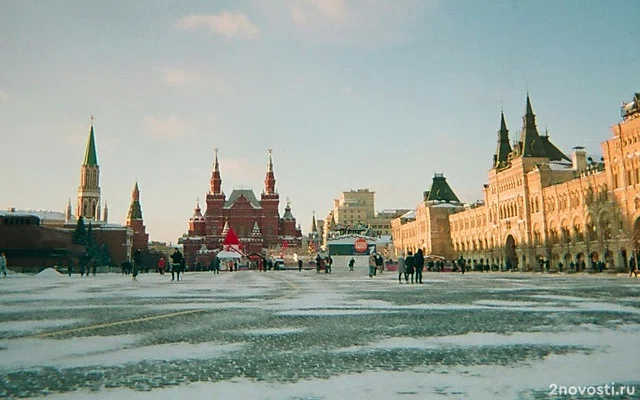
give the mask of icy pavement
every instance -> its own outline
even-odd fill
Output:
[[[548,399],[551,384],[566,386],[616,384],[636,387],[636,396],[588,396],[584,398],[639,398],[640,394],[640,280],[610,275],[553,275],[480,273],[458,274],[425,273],[425,285],[398,284],[395,274],[387,273],[371,279],[362,271],[349,272],[337,269],[332,275],[310,271],[187,273],[182,281],[170,281],[170,275],[143,274],[136,280],[116,274],[87,277],[13,275],[0,281],[0,398],[95,399],[173,399],[177,398],[280,399],[422,399],[434,398],[477,399]]]

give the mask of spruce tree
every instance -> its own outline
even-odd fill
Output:
[[[111,263],[108,246],[105,242],[102,247],[101,253],[99,258],[100,262],[100,264],[104,266],[112,264]]]
[[[94,243],[92,228],[92,224],[90,222],[89,224],[86,235],[86,251],[90,259],[92,259],[96,258],[96,251]]]
[[[85,226],[83,217],[81,215],[77,221],[77,225],[72,237],[72,241],[74,244],[85,245],[87,244],[87,231]]]

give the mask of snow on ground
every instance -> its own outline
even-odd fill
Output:
[[[509,273],[425,274],[425,285],[398,284],[395,273],[368,278],[364,269],[351,272],[338,268],[331,274],[302,271],[212,273],[187,273],[182,281],[171,281],[168,275],[141,274],[136,282],[126,276],[111,274],[86,277],[60,276],[53,280],[18,274],[0,282],[0,398],[105,399],[245,398],[250,399],[334,399],[457,398],[472,399],[513,398],[548,398],[549,385],[591,385],[615,382],[639,386],[637,353],[640,343],[640,284],[621,275],[552,275]]]
[[[55,269],[50,267],[45,269],[37,274],[36,275],[37,277],[42,278],[57,278],[62,276],[64,276]]]
[[[137,341],[138,337],[134,335],[125,336],[99,337],[83,338],[80,343],[75,339],[52,340],[46,339],[42,340],[26,339],[9,345],[7,351],[3,352],[3,360],[0,364],[0,370],[18,369],[40,367],[50,367],[69,368],[89,366],[107,366],[120,365],[144,361],[212,358],[224,353],[240,350],[241,344],[224,344],[206,343],[192,344],[183,342],[146,346],[138,346]]]
[[[53,328],[66,326],[80,323],[84,320],[78,319],[62,319],[58,320],[34,320],[8,321],[0,322],[0,332],[30,332],[34,333]]]

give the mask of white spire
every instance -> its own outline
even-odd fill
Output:
[[[253,227],[251,235],[255,237],[256,236],[261,236],[261,232],[259,228],[258,222],[256,221],[255,220]]]
[[[103,222],[106,223],[108,222],[108,206],[106,201],[105,200],[105,205],[103,211]]]
[[[67,222],[71,220],[72,212],[71,200],[69,197],[68,203],[66,208],[65,217],[65,222]]]
[[[230,229],[228,220],[225,220],[225,223],[222,232],[222,236],[226,236],[229,230]]]

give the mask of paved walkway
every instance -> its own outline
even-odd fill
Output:
[[[173,398],[185,396],[214,398],[231,393],[243,398],[356,398],[471,398],[548,398],[549,385],[636,384],[637,356],[627,349],[640,347],[640,280],[620,275],[572,275],[513,273],[425,273],[423,285],[398,283],[396,273],[385,273],[369,279],[364,269],[351,272],[338,269],[331,274],[308,271],[186,273],[183,280],[171,282],[168,275],[143,274],[135,281],[117,274],[82,277],[53,276],[48,278],[16,275],[0,282],[0,397],[46,396],[50,398]]]

